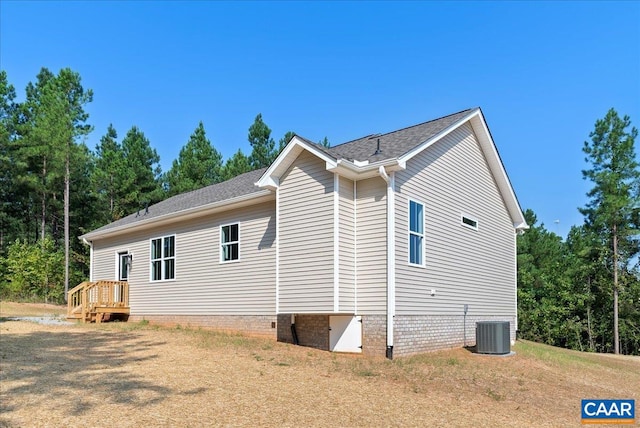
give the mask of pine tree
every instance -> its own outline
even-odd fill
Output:
[[[258,114],[255,119],[254,123],[249,128],[248,139],[252,148],[252,152],[249,157],[250,166],[253,170],[267,167],[274,161],[278,154],[278,153],[275,147],[275,142],[271,137],[271,130],[264,122],[261,114]]]
[[[13,161],[13,151],[11,143],[15,138],[15,115],[17,106],[14,101],[16,95],[14,87],[8,81],[7,74],[3,69],[0,73],[0,253],[4,252],[5,242],[11,242],[17,238],[20,233],[22,219],[20,213],[19,202],[16,183],[17,170]]]
[[[160,178],[161,170],[159,164],[160,158],[155,149],[152,148],[149,141],[137,127],[133,126],[127,133],[122,142],[122,149],[125,160],[122,207],[125,214],[129,214],[146,206],[161,200],[164,195],[160,185]]]
[[[252,170],[248,157],[239,149],[232,157],[227,160],[222,170],[222,176],[223,180],[228,180],[241,174],[248,172]]]
[[[122,205],[124,198],[123,190],[127,182],[127,176],[125,168],[126,163],[123,149],[117,140],[117,133],[112,124],[110,124],[105,135],[101,138],[96,150],[95,167],[92,176],[93,186],[102,207],[101,224],[117,220],[126,214]]]
[[[27,189],[30,197],[34,199],[33,204],[38,206],[39,226],[39,234],[41,241],[46,235],[48,225],[51,230],[49,209],[55,199],[50,196],[55,193],[53,184],[60,175],[59,168],[54,168],[54,161],[55,149],[50,143],[49,126],[52,119],[51,115],[47,115],[43,99],[46,85],[55,77],[48,69],[42,68],[36,77],[36,83],[29,82],[26,88],[26,100],[18,106],[16,150],[14,160],[19,171],[20,179],[19,184]],[[50,231],[55,234],[55,229]],[[38,225],[34,228],[38,231]]]
[[[70,243],[70,201],[72,165],[77,165],[77,159],[82,156],[82,152],[76,140],[81,137],[87,135],[93,128],[86,123],[88,116],[83,107],[93,99],[93,94],[91,90],[85,91],[81,83],[80,75],[70,69],[66,68],[61,70],[56,78],[51,80],[49,85],[45,87],[45,99],[49,107],[49,113],[54,119],[51,129],[52,133],[52,143],[62,157],[61,161],[64,165],[64,188],[63,192],[64,206],[64,237],[65,271],[64,275],[65,301],[69,287]]]
[[[625,116],[621,119],[615,109],[610,109],[602,120],[596,120],[595,129],[590,134],[591,141],[584,143],[583,151],[586,155],[585,161],[590,165],[590,169],[583,170],[583,178],[592,182],[595,186],[586,194],[591,200],[580,211],[585,217],[586,226],[592,230],[599,237],[605,256],[606,265],[611,271],[612,276],[613,312],[613,350],[616,355],[620,352],[619,327],[619,298],[621,282],[619,277],[625,272],[630,260],[640,252],[639,241],[633,238],[638,234],[639,223],[638,210],[640,199],[640,172],[634,149],[634,144],[638,129],[631,127],[630,117]]]
[[[171,168],[166,175],[165,181],[168,187],[168,192],[169,196],[193,190],[222,181],[222,156],[213,146],[206,136],[205,129],[201,121],[186,144],[180,151],[178,159],[174,160]]]
[[[327,148],[331,148],[330,143],[327,137],[326,136],[322,139],[317,143]]]
[[[289,131],[285,133],[285,134],[279,141],[278,154],[282,151],[291,140],[296,134],[291,131]]]

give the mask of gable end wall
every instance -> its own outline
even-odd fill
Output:
[[[409,161],[406,170],[397,173],[396,178],[396,314],[401,315],[462,315],[464,303],[469,305],[468,316],[516,316],[516,270],[515,233],[511,219],[471,127],[467,123]],[[408,266],[408,202],[410,198],[425,204],[425,267]],[[461,212],[478,220],[478,230],[473,230],[461,224]]]

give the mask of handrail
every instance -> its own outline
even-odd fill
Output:
[[[82,306],[83,308],[82,312],[84,313],[86,308],[85,299],[85,290],[93,283],[85,281],[68,291],[68,309],[67,314],[70,315],[73,313],[78,306]]]
[[[78,285],[67,292],[70,295],[76,292],[80,289],[84,287],[88,284],[92,284],[91,283],[87,281],[84,281]]]
[[[87,281],[83,282],[68,292],[68,307],[67,316],[70,317],[74,314],[81,312],[83,319],[87,314],[95,311],[95,308],[128,308],[129,304],[129,291],[128,282],[122,281],[98,280],[100,281],[92,282]]]
[[[96,282],[87,290],[89,299],[89,303],[95,307],[115,307],[128,306],[128,283],[125,281],[116,281],[100,280]]]

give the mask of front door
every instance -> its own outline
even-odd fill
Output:
[[[127,251],[118,253],[118,261],[119,265],[118,272],[118,280],[123,281],[127,281],[128,279],[129,268],[130,264],[129,263],[130,259]]]

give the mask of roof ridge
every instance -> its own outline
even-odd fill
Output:
[[[377,133],[369,134],[365,136],[353,139],[348,141],[331,147],[331,149],[335,148],[360,140],[374,136],[379,137],[391,134],[412,128],[424,125],[433,122],[441,120],[462,113],[469,112],[479,107],[475,107],[466,109],[453,113],[434,119],[408,126],[398,129],[384,133]]]
[[[472,108],[468,108],[470,109],[465,109],[458,112],[449,114],[435,119],[430,120],[420,123],[408,126],[392,131],[385,133],[380,134],[380,136],[387,135],[398,132],[406,130],[412,128],[425,125],[426,124],[437,121],[466,112],[471,111],[474,109]]]

